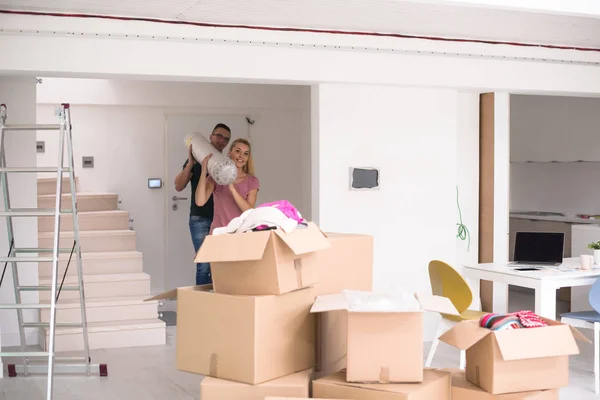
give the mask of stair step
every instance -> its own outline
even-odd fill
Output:
[[[81,233],[83,231],[102,230],[129,230],[129,212],[117,210],[110,211],[80,212],[78,214],[79,229]],[[54,215],[47,217],[38,217],[38,232],[54,232]],[[61,232],[73,231],[73,216],[71,214],[61,216]]]
[[[122,252],[82,252],[82,267],[84,276],[92,275],[105,274],[134,273],[143,273],[143,256],[141,252],[135,251],[124,251]],[[40,279],[52,277],[52,263],[40,263],[38,268]],[[70,254],[61,254],[59,258],[59,276],[62,277],[64,273]],[[67,276],[76,276],[77,272],[76,259],[73,258],[67,274]]]
[[[88,323],[88,338],[91,349],[97,349],[131,347],[141,346],[160,345],[166,344],[166,326],[164,322],[156,318],[154,319],[148,319],[124,321]],[[82,328],[62,328],[56,329],[55,342],[55,352],[72,351],[79,351],[83,349],[82,332]],[[47,350],[49,337],[49,328],[40,329],[40,344]]]
[[[82,252],[107,252],[132,251],[136,251],[136,232],[131,230],[104,230],[102,231],[83,231],[79,233]],[[54,232],[38,232],[38,246],[41,248],[52,248],[53,244]],[[61,232],[60,236],[59,247],[64,248],[72,248],[74,237],[74,232]]]
[[[93,299],[111,297],[144,296],[149,296],[150,290],[150,276],[145,273],[130,273],[128,274],[113,274],[89,275],[84,278],[84,286],[86,301]],[[79,298],[79,291],[62,291],[60,294],[59,303],[63,300]],[[48,302],[50,298],[50,291],[44,291],[39,293],[40,302]],[[77,284],[77,276],[67,276],[63,285],[73,285]],[[47,285],[51,284],[51,278],[40,279],[38,285]],[[62,280],[59,276],[59,285]]]
[[[111,193],[77,193],[77,202],[78,212],[103,211],[118,210],[118,195]],[[38,208],[54,208],[56,200],[56,196],[53,194],[48,195],[38,195]],[[71,194],[63,194],[61,200],[63,209],[70,209],[71,201]]]
[[[86,312],[88,323],[125,321],[157,318],[158,312],[158,301],[144,301],[145,296],[130,296],[128,297],[116,297],[92,299],[86,299]],[[62,323],[81,322],[81,315],[79,299],[59,300],[57,306],[56,321]],[[49,310],[41,310],[41,322],[49,322]]]
[[[56,187],[57,177],[46,177],[42,178],[37,178],[37,195],[54,195],[56,192]],[[71,193],[70,180],[69,176],[64,176],[62,185],[62,193]],[[78,186],[78,179],[76,176],[76,191]]]

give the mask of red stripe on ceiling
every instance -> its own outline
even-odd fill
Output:
[[[354,35],[363,36],[386,37],[409,39],[416,39],[436,41],[466,43],[475,43],[484,44],[542,48],[591,52],[600,52],[600,48],[595,48],[542,44],[486,40],[468,39],[450,38],[430,36],[398,34],[339,30],[331,30],[300,28],[289,28],[232,24],[220,24],[196,22],[168,20],[164,20],[155,18],[135,17],[125,17],[104,15],[69,13],[43,12],[8,10],[0,10],[0,14],[16,14],[21,15],[44,16],[79,18],[93,18],[126,21],[148,22],[181,25],[186,25],[203,27],[226,28],[272,31],[330,34],[339,35]]]

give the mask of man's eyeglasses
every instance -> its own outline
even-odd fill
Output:
[[[211,134],[222,140],[226,142],[228,142],[230,141],[230,137],[224,136],[223,134],[217,133],[215,133]]]

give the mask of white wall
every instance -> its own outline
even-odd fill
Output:
[[[433,259],[441,259],[455,266],[457,262],[456,224],[458,220],[456,197],[457,174],[459,169],[457,147],[463,149],[461,156],[468,157],[470,165],[478,157],[474,131],[474,118],[478,105],[473,98],[459,98],[457,91],[374,86],[325,84],[313,87],[313,127],[318,127],[318,144],[313,143],[313,169],[319,167],[318,181],[313,178],[313,192],[319,191],[312,212],[317,213],[323,230],[373,234],[375,239],[374,272],[374,290],[392,290],[401,287],[410,292],[431,290],[426,266]],[[369,191],[349,191],[349,170],[350,166],[370,166],[381,168],[381,190]],[[464,175],[460,180],[463,191],[471,204],[463,209],[465,220],[470,223],[476,222],[477,208],[472,207],[477,181],[472,181]],[[428,314],[425,339],[430,341],[434,332],[436,316]],[[458,126],[465,127],[459,144]],[[474,108],[459,112],[459,105]],[[461,173],[472,174],[463,170],[466,163],[461,162]]]
[[[165,176],[165,113],[184,113],[204,115],[228,114],[249,116],[256,121],[250,128],[257,173],[261,183],[259,203],[286,198],[296,206],[310,219],[310,92],[308,87],[290,86],[161,82],[153,82],[44,78],[42,84],[38,86],[38,119],[41,124],[52,118],[55,103],[71,102],[76,167],[81,166],[81,155],[94,156],[95,168],[77,170],[81,191],[117,192],[122,200],[121,208],[131,213],[138,238],[138,250],[144,254],[144,269],[151,274],[153,291],[164,290],[165,247],[165,210],[171,203],[165,201],[165,190],[147,190],[147,177],[162,177],[166,185],[172,185],[174,177]],[[46,153],[38,156],[39,165],[44,165],[53,162],[56,144],[46,141]]]
[[[7,104],[7,124],[36,124],[36,84],[34,78],[0,77],[0,103]],[[32,167],[36,165],[36,135],[34,130],[30,132],[7,132],[5,141],[7,165],[15,167]],[[34,174],[10,174],[9,183],[11,207],[16,208],[35,208],[37,204],[37,182]],[[19,218],[14,220],[15,247],[37,247],[37,220],[33,218]],[[14,346],[20,343],[17,321],[17,314],[15,310],[0,310],[0,328],[3,346]],[[27,285],[38,285],[37,264],[30,264],[18,264],[20,284]],[[10,265],[9,264],[0,292],[0,304],[14,303],[13,279]],[[9,249],[6,220],[3,216],[0,222],[0,253],[4,258],[7,254]],[[22,295],[22,302],[35,303],[39,300],[37,293],[29,292]],[[26,329],[27,343],[32,344],[37,344],[37,335],[32,329]],[[28,310],[23,313],[27,322],[37,322],[37,312],[33,310]],[[46,132],[47,135],[57,135],[59,132]],[[0,274],[4,264],[0,262]],[[2,209],[5,201],[0,200]]]
[[[533,210],[572,213],[585,213],[596,214],[600,213],[600,186],[595,183],[600,175],[600,143],[597,138],[600,133],[600,99],[590,98],[532,96],[512,95],[511,100],[511,187],[510,199],[512,210]],[[586,162],[572,162],[580,160]]]

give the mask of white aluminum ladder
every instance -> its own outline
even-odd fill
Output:
[[[27,374],[47,374],[47,400],[53,399],[53,379],[55,373],[83,373],[89,375],[96,372],[101,376],[107,376],[107,365],[91,364],[88,337],[78,220],[70,112],[69,104],[62,104],[57,111],[59,125],[6,125],[7,113],[6,105],[2,104],[0,108],[0,183],[2,187],[4,203],[4,211],[0,211],[0,217],[6,217],[9,252],[7,257],[0,257],[0,263],[5,263],[0,280],[1,286],[8,264],[11,263],[15,300],[15,304],[0,304],[0,309],[16,309],[18,319],[21,352],[0,352],[0,357],[11,358],[20,358],[24,361],[22,365],[8,364],[8,375],[13,378],[18,373]],[[57,167],[7,167],[5,152],[5,133],[12,131],[47,131],[59,131],[58,162]],[[16,209],[11,208],[7,175],[13,173],[43,173],[46,172],[57,173],[55,209],[42,209],[38,208]],[[54,216],[54,233],[52,249],[44,248],[19,248],[15,247],[13,217],[35,217]],[[63,327],[82,327],[84,355],[77,357],[55,357],[55,330]],[[18,263],[52,262],[52,285],[24,286],[19,284]],[[56,322],[56,305],[62,290],[78,291],[81,311],[81,322],[73,323],[64,323]],[[34,352],[26,351],[25,328],[39,328],[46,338],[44,327],[49,329],[49,338],[46,352]],[[60,230],[60,215],[72,214],[74,239],[73,248],[59,248]],[[51,291],[49,304],[22,304],[21,293],[27,291]],[[35,322],[24,322],[23,309],[50,309],[49,323]],[[63,174],[68,174],[70,184],[71,208],[66,210],[62,209]],[[77,272],[77,284],[72,286],[63,286],[64,281],[73,255],[75,255]],[[58,279],[59,253],[71,253],[59,288]],[[63,166],[66,141],[66,146],[68,166]],[[44,253],[52,253],[51,257],[40,255]]]

